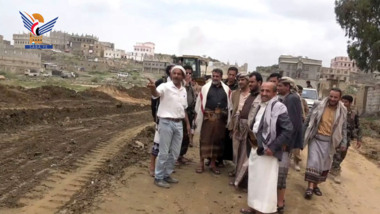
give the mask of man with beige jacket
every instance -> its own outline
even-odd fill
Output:
[[[337,149],[343,150],[343,151],[347,149],[347,109],[340,100],[342,95],[342,91],[336,87],[330,90],[329,96],[324,99],[319,103],[315,103],[305,122],[306,129],[304,136],[304,144],[308,146],[308,156],[305,177],[305,181],[308,181],[308,187],[304,196],[307,199],[311,199],[312,195],[322,196],[322,192],[317,185],[325,181],[332,166],[333,156]]]

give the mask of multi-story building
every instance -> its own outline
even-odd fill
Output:
[[[41,55],[37,52],[34,50],[27,50],[19,48],[15,48],[14,46],[10,44],[10,41],[4,40],[2,35],[0,35],[0,67],[5,69],[9,69],[13,70],[18,68],[21,69],[37,69],[41,68]]]
[[[341,81],[346,82],[354,82],[354,80],[358,78],[359,74],[359,70],[360,71],[356,65],[356,63],[354,60],[350,60],[349,57],[339,56],[331,60],[330,68],[322,68],[321,77],[326,79],[329,80]]]
[[[331,64],[330,67],[334,69],[348,70],[350,72],[358,72],[359,70],[356,64],[355,60],[352,60],[348,57],[342,56],[338,56],[331,60]]]
[[[68,48],[70,43],[69,43],[71,36],[70,34],[65,32],[59,31],[51,31],[46,39],[50,39],[51,40],[47,43],[53,45],[54,49],[65,50]]]
[[[86,48],[87,49],[83,44],[92,45],[96,44],[98,41],[98,37],[96,37],[92,35],[85,35],[71,34],[71,36],[69,42],[69,46],[75,54],[76,53],[83,53],[82,47]]]
[[[306,57],[302,57],[300,56],[296,57],[288,55],[281,55],[279,58],[279,70],[283,72],[282,75],[284,76],[288,76],[294,79],[312,80],[317,81],[318,81],[320,77],[320,73],[322,66],[322,61],[320,60],[310,59]]]
[[[23,33],[21,34],[13,34],[14,47],[17,48],[23,48],[26,46],[24,45],[28,45],[30,44],[30,40],[29,36],[30,37],[29,33]]]
[[[338,81],[349,82],[350,80],[350,72],[346,69],[340,69],[328,67],[322,67],[321,74],[321,78],[323,78],[329,80],[334,80]]]
[[[51,32],[47,34],[42,36],[42,44],[46,44],[53,45],[54,50],[55,49],[64,50],[68,47],[70,38],[71,38],[70,34],[60,31],[51,31]],[[30,44],[30,33],[24,33],[20,34],[13,34],[14,46],[17,48],[24,48],[25,46]]]
[[[104,47],[100,44],[97,42],[94,44],[82,43],[81,46],[81,50],[83,55],[86,56],[99,57],[103,57],[104,51]]]
[[[166,67],[170,64],[172,63],[168,62],[164,62],[151,60],[144,60],[143,63],[143,71],[154,72],[156,71],[157,73],[162,72],[164,74]]]
[[[144,61],[144,59],[150,59],[154,57],[155,48],[155,44],[151,42],[146,42],[144,43],[136,43],[134,46],[134,51],[132,52],[127,53],[127,57],[128,59],[132,59],[138,61]]]

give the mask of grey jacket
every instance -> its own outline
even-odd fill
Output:
[[[274,141],[269,145],[269,149],[273,152],[275,157],[280,161],[281,161],[283,151],[281,147],[287,143],[284,143],[289,141],[293,131],[293,126],[291,121],[287,113],[282,113],[284,114],[279,115],[277,120],[276,123],[276,135],[277,135]],[[263,149],[264,151],[263,145],[266,139],[262,136],[263,128],[263,117],[260,122],[258,133],[257,132],[256,136],[258,147],[257,151],[258,155],[263,155],[264,153]],[[255,118],[260,108],[260,104],[253,109],[251,109],[248,120],[248,124],[250,128],[250,131],[252,131],[253,124],[255,123]],[[267,108],[270,107],[269,105]]]

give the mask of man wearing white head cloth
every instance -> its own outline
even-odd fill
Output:
[[[152,96],[156,97],[160,97],[160,104],[158,108],[157,115],[159,119],[158,131],[159,133],[159,152],[157,158],[155,172],[155,180],[154,182],[157,186],[165,188],[170,188],[170,183],[178,183],[177,179],[170,177],[174,169],[175,162],[179,156],[183,135],[183,126],[182,121],[185,120],[188,130],[190,130],[190,126],[187,115],[185,111],[188,105],[187,102],[187,93],[183,83],[183,81],[186,75],[185,70],[182,66],[175,65],[170,72],[170,76],[172,81],[163,83],[156,88],[154,83],[150,78],[147,87],[150,88]]]

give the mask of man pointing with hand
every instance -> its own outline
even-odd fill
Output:
[[[178,180],[171,177],[174,167],[175,162],[179,156],[183,135],[183,126],[182,121],[185,120],[188,128],[187,130],[190,130],[190,124],[185,110],[187,107],[187,93],[185,87],[183,87],[183,80],[186,75],[185,69],[181,66],[174,66],[170,72],[171,82],[163,83],[156,88],[154,81],[148,78],[149,82],[147,86],[151,91],[152,96],[161,98],[157,113],[159,120],[158,130],[160,138],[159,153],[157,157],[155,172],[155,180],[154,182],[157,186],[165,188],[170,188],[170,183],[178,183]]]

